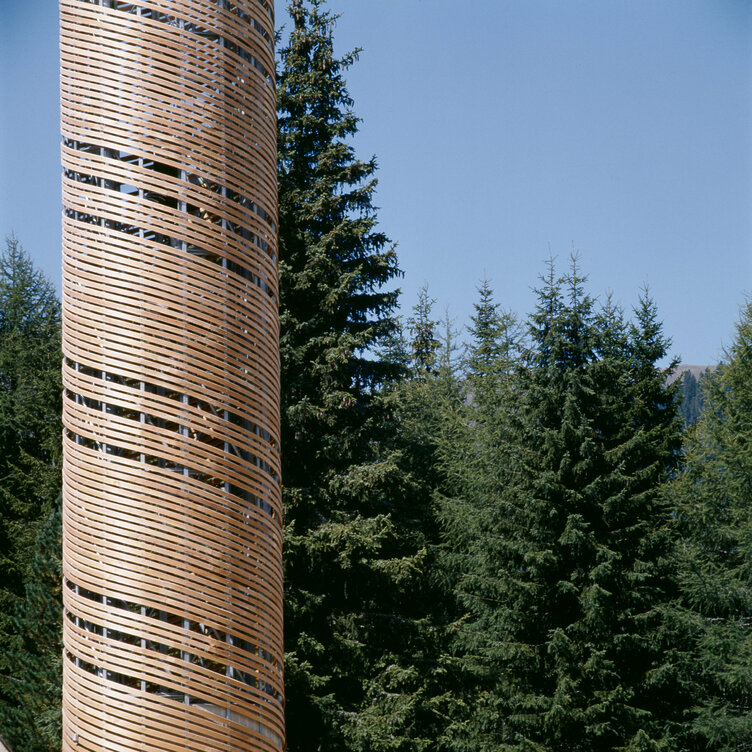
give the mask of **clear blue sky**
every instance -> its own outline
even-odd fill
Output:
[[[502,304],[525,314],[533,304],[532,288],[550,252],[564,265],[573,247],[580,252],[594,295],[610,291],[628,309],[635,301],[640,287],[648,281],[676,351],[686,363],[714,363],[731,339],[740,304],[752,289],[752,3],[747,0],[465,0],[329,0],[331,10],[342,13],[335,34],[341,52],[358,45],[365,50],[347,78],[363,126],[354,143],[359,154],[379,158],[379,225],[398,245],[402,269],[403,311],[408,313],[420,285],[427,283],[441,313],[447,304],[459,327],[467,322],[480,278],[489,277]],[[0,235],[13,230],[58,287],[60,275],[60,188],[57,87],[57,0],[2,0],[0,55]],[[277,1],[278,21],[285,20],[284,5]]]

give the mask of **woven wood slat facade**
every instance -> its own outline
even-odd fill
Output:
[[[64,660],[63,749],[67,752],[115,750],[147,752],[276,752],[283,748],[281,509],[279,447],[279,373],[276,232],[276,147],[273,3],[269,0],[61,0],[61,104],[63,181],[64,517]]]

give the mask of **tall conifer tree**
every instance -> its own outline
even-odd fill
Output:
[[[461,421],[461,392],[454,356],[454,334],[449,321],[442,327],[433,317],[433,301],[424,287],[407,322],[409,336],[398,335],[388,351],[398,354],[404,377],[382,390],[379,402],[384,415],[389,416],[390,430],[382,439],[385,459],[395,470],[392,488],[390,517],[395,526],[395,557],[389,565],[394,574],[390,587],[380,598],[382,612],[371,641],[379,646],[378,655],[365,677],[366,700],[350,725],[347,748],[359,752],[418,752],[434,750],[444,726],[454,687],[454,673],[447,656],[447,637],[456,614],[451,593],[439,557],[439,533],[436,493],[443,485],[440,456],[451,445]]]
[[[459,414],[452,434],[434,432],[439,441],[437,471],[443,482],[436,490],[442,495],[440,510],[446,531],[446,542],[440,554],[441,569],[453,596],[446,600],[454,618],[447,632],[454,637],[445,648],[444,662],[451,689],[447,696],[446,720],[441,729],[441,749],[460,750],[479,750],[478,721],[493,704],[489,679],[491,668],[481,646],[487,635],[481,636],[467,603],[467,596],[478,578],[487,575],[477,557],[479,544],[493,534],[498,494],[507,483],[510,416],[515,398],[511,386],[512,376],[520,355],[521,335],[515,317],[501,310],[493,298],[493,290],[485,280],[480,287],[470,330],[471,338],[465,358]]]
[[[741,752],[749,749],[752,732],[752,303],[747,303],[742,310],[734,342],[726,354],[728,360],[714,374],[700,379],[704,405],[698,422],[689,432],[685,450],[685,468],[669,490],[669,497],[678,512],[679,529],[682,535],[682,591],[685,603],[701,620],[701,637],[697,659],[692,664],[691,678],[701,689],[701,712],[697,722],[697,731],[707,749]]]
[[[12,620],[13,634],[5,658],[8,674],[5,683],[9,703],[0,707],[0,735],[14,752],[57,752],[61,746],[62,653],[62,562],[61,497],[59,495],[51,511],[38,529],[24,599],[16,604]]]
[[[32,260],[15,237],[11,236],[0,254],[0,677],[9,670],[4,662],[14,630],[11,620],[24,594],[24,586],[29,579],[37,527],[49,512],[61,486],[61,446],[60,305],[52,285],[34,266]],[[0,681],[0,698],[4,694],[2,677]]]
[[[574,263],[568,275],[558,279],[552,265],[538,294],[538,307],[530,319],[531,348],[527,361],[515,371],[505,422],[493,432],[476,435],[472,450],[456,457],[472,456],[478,471],[459,473],[454,499],[447,504],[450,547],[461,574],[456,590],[467,614],[456,645],[473,677],[465,694],[466,714],[458,713],[447,733],[447,745],[454,750],[653,750],[678,748],[688,699],[674,665],[690,644],[681,637],[672,603],[676,595],[667,512],[656,493],[675,460],[679,431],[673,400],[655,363],[667,350],[649,298],[641,301],[633,327],[624,326],[615,308],[599,316]],[[477,510],[470,536],[462,531]]]
[[[387,444],[394,428],[381,404],[383,387],[402,370],[398,362],[373,356],[395,329],[396,292],[383,288],[399,274],[395,251],[377,228],[373,202],[376,163],[356,159],[350,141],[358,125],[342,75],[356,59],[358,51],[336,58],[332,38],[336,18],[327,11],[322,0],[296,0],[288,8],[293,23],[286,46],[281,47],[278,83],[279,148],[280,300],[282,388],[282,448],[285,515],[286,639],[286,684],[290,752],[352,748],[391,749],[390,737],[411,726],[412,709],[400,701],[411,678],[390,655],[396,641],[406,589],[421,555],[398,520],[408,488]]]
[[[425,285],[418,291],[418,297],[411,316],[408,321],[410,353],[409,358],[409,369],[412,377],[420,379],[426,378],[429,374],[435,372],[439,364],[439,353],[441,346],[438,336],[438,322],[433,319],[433,307],[436,301],[430,297],[427,285]]]

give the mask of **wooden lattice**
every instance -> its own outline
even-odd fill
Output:
[[[272,0],[61,0],[61,111],[63,142],[64,472],[64,751],[275,751],[283,749],[281,517],[279,449],[279,371],[276,248],[276,147]]]

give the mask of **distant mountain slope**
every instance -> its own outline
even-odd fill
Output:
[[[694,424],[697,420],[703,408],[703,395],[700,383],[702,379],[717,369],[717,365],[697,365],[681,364],[668,379],[669,384],[681,377],[682,381],[679,389],[680,399],[680,413],[687,427]]]
[[[716,365],[702,365],[680,364],[667,380],[667,383],[672,383],[686,372],[691,373],[693,377],[697,380],[708,371],[712,372],[716,370],[718,366]]]

